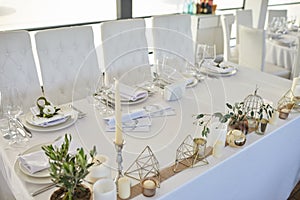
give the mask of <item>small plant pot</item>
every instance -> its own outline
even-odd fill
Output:
[[[92,198],[92,193],[90,189],[84,185],[80,185],[80,187],[75,188],[75,191],[73,195],[73,200],[91,200]],[[53,192],[50,198],[50,200],[61,200],[65,199],[66,193],[67,192],[66,189],[61,187]]]
[[[263,135],[265,132],[267,127],[268,121],[267,119],[260,119],[262,120],[258,120],[257,123],[256,129],[255,132],[260,135]]]

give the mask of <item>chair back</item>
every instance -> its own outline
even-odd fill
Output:
[[[151,79],[151,70],[149,62],[148,53],[148,46],[145,31],[145,23],[144,19],[127,19],[123,20],[117,20],[101,23],[101,33],[103,57],[104,66],[107,73],[108,80],[111,82],[115,78],[119,79],[120,81],[129,85],[134,85]]]
[[[244,9],[249,10],[249,9],[252,10],[253,16],[253,27],[255,28],[264,29],[265,25],[267,11],[268,5],[268,0],[254,0],[256,1],[250,0],[245,0],[244,3]]]
[[[239,48],[239,64],[246,67],[253,68],[258,69],[256,70],[264,71],[265,57],[265,30],[261,29],[252,28],[240,25],[239,30],[240,41]]]
[[[155,60],[162,59],[162,56],[166,56],[172,59],[172,65],[179,70],[184,70],[184,66],[188,63],[195,64],[195,55],[194,53],[195,43],[193,39],[191,27],[191,16],[184,14],[174,14],[172,15],[168,15],[154,16],[152,19],[153,46]]]
[[[241,25],[249,27],[253,27],[253,21],[252,10],[237,10],[236,13],[236,44],[239,44],[239,25]]]
[[[230,46],[230,42],[231,34],[232,24],[233,24],[235,19],[233,15],[231,14],[229,15],[222,15],[221,18],[222,27],[223,31],[224,45],[223,44],[224,48],[223,55],[225,61],[230,61],[231,55]]]
[[[61,104],[84,98],[88,95],[88,90],[91,90],[96,87],[98,79],[101,75],[94,44],[94,39],[92,27],[88,26],[80,26],[76,27],[70,27],[45,30],[37,32],[35,36],[38,56],[41,69],[42,78],[45,94],[54,104]]]
[[[0,90],[6,88],[10,88],[14,87],[18,89],[18,90],[22,99],[23,112],[28,112],[30,107],[35,105],[35,101],[41,94],[41,90],[36,67],[33,56],[31,42],[29,33],[26,31],[6,31],[4,32],[0,32]]]

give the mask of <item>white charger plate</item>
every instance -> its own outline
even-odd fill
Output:
[[[27,115],[21,117],[22,122],[24,123],[29,130],[40,132],[49,132],[56,131],[67,128],[68,127],[72,125],[77,121],[78,117],[78,113],[74,112],[67,120],[62,123],[52,126],[45,127],[37,126],[30,124],[25,118],[32,117],[32,113],[28,113]]]
[[[47,184],[52,183],[50,175],[48,170],[44,170],[40,172],[34,173],[36,174],[31,174],[25,169],[21,165],[18,159],[17,159],[14,165],[14,169],[16,173],[20,178],[26,182],[37,184]],[[24,150],[23,154],[30,153],[41,150],[41,146],[49,144],[47,143],[43,144],[39,144],[31,147],[25,151]]]

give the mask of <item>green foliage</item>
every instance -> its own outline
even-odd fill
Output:
[[[52,144],[47,146],[42,146],[42,148],[49,159],[50,167],[50,174],[53,182],[59,186],[65,188],[67,192],[65,198],[71,200],[76,187],[80,186],[83,180],[87,175],[89,173],[88,170],[94,163],[89,163],[87,156],[82,148],[78,148],[74,155],[69,153],[69,149],[70,143],[72,139],[71,135],[65,134],[63,144],[59,147],[54,147]],[[96,154],[96,148],[95,145],[91,151],[90,150],[89,156],[93,159]]]
[[[206,136],[210,133],[209,124],[213,118],[218,118],[219,122],[222,123],[226,123],[228,120],[229,115],[224,115],[221,113],[219,112],[215,112],[217,113],[209,114],[200,114],[196,115],[196,121],[193,123],[195,124],[203,127],[201,134],[204,137],[208,137]]]

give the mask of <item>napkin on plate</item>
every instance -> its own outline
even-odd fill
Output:
[[[235,68],[233,65],[226,62],[223,62],[218,65],[220,66],[209,64],[207,64],[203,65],[203,67],[212,72],[216,73],[225,74],[223,73],[228,73],[232,72]]]
[[[18,159],[20,163],[30,174],[34,174],[35,173],[46,169],[49,168],[49,163],[48,158],[45,154],[43,150],[39,150],[41,151],[30,152],[32,153],[24,154],[19,156]],[[79,146],[77,143],[72,140],[70,144],[69,151],[71,154],[76,152],[76,151]],[[64,136],[53,144],[53,146],[61,147],[60,146],[64,141]]]
[[[38,107],[34,106],[36,107],[31,107],[30,109],[33,116],[34,117],[30,119],[29,123],[33,124],[33,125],[45,127],[56,125],[65,122],[72,114],[72,110],[63,110],[58,111],[58,114],[54,115],[55,116],[49,118],[39,117],[35,116],[39,114],[39,110]]]
[[[136,101],[143,98],[147,97],[148,94],[147,91],[144,90],[139,88],[135,88],[125,84],[121,83],[119,85],[120,95],[122,100],[129,101]]]

